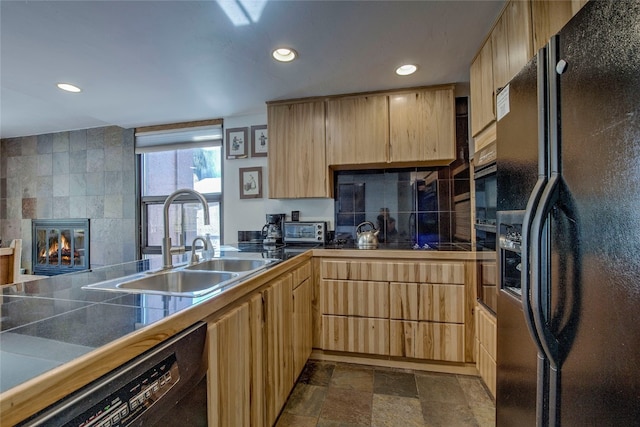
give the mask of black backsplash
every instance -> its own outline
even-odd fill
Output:
[[[364,221],[371,221],[380,232],[378,236],[381,242],[416,244],[421,245],[470,241],[470,225],[468,131],[467,98],[456,98],[456,151],[458,158],[448,166],[360,171],[345,171],[335,172],[335,239],[356,239],[356,227]],[[386,221],[383,214],[388,208]]]
[[[453,179],[450,167],[418,168],[396,170],[392,169],[386,170],[337,172],[336,177],[335,230],[337,239],[355,239],[355,229],[361,222],[370,221],[380,230],[379,238],[380,242],[403,242],[421,245],[435,243],[445,243],[454,242],[455,214],[453,195],[455,186],[469,186],[468,175],[461,179]],[[386,221],[383,215],[388,208],[388,213]]]

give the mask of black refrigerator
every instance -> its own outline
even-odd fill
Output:
[[[498,339],[497,362],[496,422],[498,426],[640,426],[640,1],[591,1],[575,16],[497,96],[497,214],[499,290],[497,312]]]

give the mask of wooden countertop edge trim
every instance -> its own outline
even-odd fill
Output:
[[[223,310],[231,304],[259,290],[275,278],[292,270],[312,257],[313,252],[309,251],[281,263],[254,277],[248,279],[244,284],[230,289],[216,298],[183,310],[162,320],[123,337],[23,383],[0,394],[0,419],[3,425],[13,425],[20,422],[105,374],[122,365],[158,344],[197,322],[210,317]]]

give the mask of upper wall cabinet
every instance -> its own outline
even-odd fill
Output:
[[[558,33],[567,22],[586,4],[587,0],[566,0],[562,1],[552,0],[533,0],[531,3],[531,11],[533,27],[533,37],[534,53],[544,46],[554,34]]]
[[[327,165],[331,167],[368,167],[393,165],[419,164],[444,165],[449,164],[455,157],[455,103],[453,86],[444,86],[378,94],[328,99],[327,104]]]
[[[493,62],[494,92],[498,93],[523,67],[533,55],[530,4],[529,0],[523,1],[519,0],[508,2],[491,35]]]
[[[394,163],[399,162],[431,162],[446,165],[455,159],[455,109],[454,86],[416,91],[389,95],[390,139],[390,161]]]
[[[483,46],[470,66],[471,117],[471,133],[475,140],[476,151],[494,140],[496,136],[495,125],[491,126],[495,121],[495,94],[510,81],[537,51],[575,15],[588,0],[511,0],[507,4]]]
[[[388,162],[389,140],[388,104],[386,95],[369,95],[352,97],[331,99],[327,101],[327,165],[356,165]]]
[[[493,85],[493,60],[491,39],[487,40],[471,65],[470,72],[471,120],[471,130],[472,136],[475,136],[492,122],[495,120],[494,86]]]
[[[323,100],[318,101],[277,104],[269,104],[267,109],[268,113],[268,125],[270,134],[268,163],[269,169],[269,198],[295,198],[330,197],[325,159],[325,105]]]

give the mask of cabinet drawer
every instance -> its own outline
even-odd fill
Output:
[[[486,311],[482,306],[476,306],[477,337],[480,343],[494,360],[496,359],[497,351],[497,329],[496,320],[494,316],[486,312]]]
[[[369,317],[389,317],[389,284],[385,282],[350,281],[330,280],[322,280],[320,288],[320,309],[322,314]]]
[[[304,282],[307,279],[311,276],[311,263],[307,262],[301,266],[291,272],[292,276],[293,284],[294,289]]]
[[[460,285],[425,284],[405,283],[390,283],[390,315],[391,319],[429,321],[459,323],[464,323],[465,295],[465,287]]]
[[[481,279],[483,285],[496,285],[497,282],[496,277],[496,262],[483,262],[481,268]]]
[[[322,317],[322,326],[323,350],[340,351],[384,355],[389,355],[389,320],[385,319],[348,317],[324,315]]]
[[[376,261],[342,260],[323,260],[321,264],[321,277],[325,279],[378,281],[424,283],[442,283],[465,284],[465,268],[463,262],[446,262]]]
[[[464,339],[464,325],[459,324],[390,320],[390,355],[395,356],[455,362],[465,362]]]
[[[478,346],[478,351],[477,368],[481,377],[493,395],[495,397],[496,389],[496,362],[489,354],[485,348],[481,345]]]

